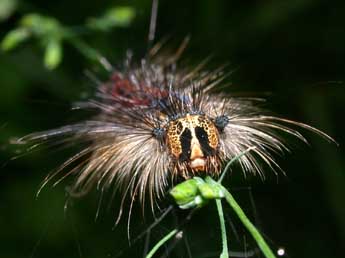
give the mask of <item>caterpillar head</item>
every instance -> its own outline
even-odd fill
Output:
[[[169,122],[166,129],[166,135],[167,133],[166,141],[169,151],[176,161],[179,170],[186,176],[188,171],[199,172],[213,171],[214,169],[218,170],[218,166],[216,164],[216,155],[219,149],[219,133],[213,121],[205,115],[193,114],[195,115],[187,114],[185,116]],[[217,167],[211,167],[215,165]]]

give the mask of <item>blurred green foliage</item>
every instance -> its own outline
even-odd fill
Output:
[[[5,51],[11,50],[31,37],[33,37],[37,39],[45,50],[44,61],[45,66],[49,69],[55,69],[61,62],[63,54],[63,41],[67,41],[70,43],[87,57],[97,62],[101,57],[97,52],[82,41],[74,30],[68,27],[63,25],[55,18],[34,13],[30,13],[23,16],[20,21],[18,27],[8,32],[2,41],[1,48]],[[107,10],[105,14],[99,18],[91,18],[87,20],[86,24],[79,27],[79,30],[90,33],[90,30],[108,31],[117,26],[128,26],[134,17],[135,13],[133,9],[129,7],[115,7]]]
[[[103,31],[108,31],[112,29],[117,26],[128,26],[134,17],[135,13],[133,9],[128,7],[122,7],[118,8],[112,8],[108,10],[107,10],[105,14],[99,18],[92,18],[88,19],[87,24],[87,26],[93,29]]]
[[[266,236],[273,249],[283,246],[290,257],[336,258],[344,256],[345,226],[345,170],[343,145],[345,127],[343,121],[345,97],[344,83],[345,69],[345,31],[344,22],[345,2],[339,0],[249,1],[232,0],[198,1],[161,1],[159,5],[156,42],[169,37],[168,45],[174,50],[186,35],[191,35],[191,41],[181,60],[181,65],[195,65],[211,55],[210,69],[228,62],[234,71],[231,77],[232,84],[227,90],[238,96],[245,92],[250,96],[267,97],[266,107],[282,116],[307,123],[325,131],[340,143],[340,147],[328,143],[314,135],[304,132],[311,144],[307,146],[291,141],[293,152],[277,159],[287,176],[276,176],[268,169],[266,181],[253,177],[244,178],[238,168],[233,170],[225,185],[230,185],[234,195],[246,212]],[[111,193],[105,193],[100,204],[100,192],[93,192],[81,199],[71,199],[65,214],[63,208],[67,198],[65,187],[72,182],[68,178],[55,188],[46,187],[36,200],[35,195],[44,177],[76,150],[45,149],[11,160],[25,151],[19,146],[10,145],[10,141],[31,132],[53,128],[85,118],[89,115],[71,110],[71,104],[93,94],[94,83],[85,77],[84,69],[91,70],[102,81],[108,77],[96,60],[101,55],[120,68],[128,50],[133,50],[135,60],[144,55],[149,47],[147,41],[151,7],[151,1],[54,1],[32,0],[20,1],[0,0],[0,37],[3,41],[0,56],[0,144],[1,174],[0,257],[16,258],[27,257],[114,257],[120,250],[124,250],[122,257],[142,257],[145,240],[140,240],[127,249],[126,229],[128,213],[124,213],[122,222],[112,231],[120,201],[117,194],[111,203]],[[188,224],[185,233],[193,257],[215,257],[221,249],[216,210],[210,205],[198,212]],[[230,210],[225,210],[226,217],[231,219],[237,235],[228,224],[229,249],[235,251],[254,248],[254,243]],[[147,208],[144,220],[140,207],[133,207],[130,235],[134,238],[154,220]],[[188,214],[178,212],[167,217],[151,234],[151,246]],[[188,257],[184,242],[180,241],[171,252],[170,257]],[[94,220],[99,202],[101,207],[98,219]],[[112,9],[121,6],[131,7],[123,9]]]
[[[13,13],[16,10],[18,2],[15,0],[0,0],[0,21],[4,21],[8,19]]]

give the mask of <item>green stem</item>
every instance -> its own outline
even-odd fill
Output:
[[[229,256],[227,241],[227,237],[225,225],[224,217],[221,200],[220,199],[216,199],[216,203],[219,217],[221,230],[222,242],[222,252],[220,256],[220,258],[228,258]]]
[[[179,230],[175,229],[173,230],[160,240],[151,250],[146,256],[145,258],[149,258],[153,257],[153,256],[158,249],[166,242],[175,235],[178,231]]]
[[[259,247],[265,256],[265,257],[270,258],[276,258],[276,257],[262,236],[256,228],[251,222],[245,214],[244,212],[230,193],[226,188],[219,184],[223,191],[225,196],[225,198],[228,203],[232,208],[238,216],[241,221],[247,229],[251,234],[257,243]]]
[[[224,178],[230,167],[234,162],[238,160],[247,153],[252,150],[256,148],[257,147],[250,147],[248,148],[244,151],[238,155],[234,157],[228,162],[223,171],[223,172],[218,181],[218,183],[221,183]]]
[[[70,43],[72,45],[83,55],[87,58],[91,59],[90,60],[99,62],[99,61],[102,57],[102,55],[95,49],[91,47],[86,43],[75,35],[71,30],[67,29],[66,29],[63,31],[64,35],[64,39]]]

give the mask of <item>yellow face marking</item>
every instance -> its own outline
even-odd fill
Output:
[[[182,162],[185,161],[189,161],[189,165],[192,169],[199,170],[203,170],[205,166],[205,160],[206,156],[213,155],[218,148],[219,140],[218,130],[212,121],[204,115],[193,115],[187,114],[186,116],[169,122],[167,129],[167,141],[171,154],[177,159]]]

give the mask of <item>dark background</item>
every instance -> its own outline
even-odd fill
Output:
[[[234,70],[231,79],[232,85],[228,90],[238,93],[245,92],[267,98],[267,108],[285,117],[312,125],[334,137],[340,146],[328,143],[319,136],[302,130],[310,143],[309,147],[292,139],[293,152],[277,158],[287,175],[274,176],[271,171],[266,171],[267,179],[263,181],[257,178],[243,178],[241,171],[235,171],[226,183],[240,203],[264,234],[273,249],[284,247],[289,257],[344,257],[345,225],[344,123],[345,77],[345,1],[292,0],[288,1],[242,1],[238,0],[208,1],[161,1],[159,5],[156,40],[168,36],[175,47],[188,34],[192,39],[182,59],[191,64],[196,64],[208,56],[212,56],[210,66],[229,64],[229,70]],[[0,52],[0,143],[1,149],[0,212],[0,257],[10,258],[15,257],[113,257],[128,246],[126,227],[128,214],[124,215],[120,225],[112,230],[119,205],[119,198],[114,199],[109,209],[107,204],[109,197],[105,197],[101,205],[99,218],[95,220],[100,195],[95,190],[84,198],[70,201],[65,212],[64,207],[67,198],[65,188],[70,183],[68,179],[55,188],[46,186],[37,200],[35,195],[43,178],[74,151],[68,150],[45,149],[11,161],[22,149],[8,144],[11,139],[35,131],[48,129],[77,121],[79,115],[70,110],[72,103],[92,93],[92,84],[84,75],[85,69],[95,70],[97,75],[97,67],[78,53],[74,48],[66,45],[63,62],[59,68],[53,71],[46,70],[42,63],[42,52],[38,45],[30,41],[9,53]],[[27,1],[8,19],[0,23],[0,37],[14,27],[22,15],[34,11],[57,18],[66,25],[81,24],[88,16],[95,16],[114,5],[128,5],[133,7],[137,14],[133,23],[127,28],[114,29],[109,33],[96,33],[85,38],[88,43],[102,52],[114,64],[121,62],[130,48],[138,58],[147,50],[147,34],[150,17],[150,1]],[[192,257],[217,257],[221,249],[219,225],[213,204],[196,214],[187,226],[185,234]],[[226,209],[227,216],[237,229],[233,231],[228,223],[228,234],[230,249],[236,251],[255,248],[254,243],[236,219],[231,211]],[[144,219],[139,207],[134,207],[131,223],[132,240],[153,221],[148,208]],[[177,223],[185,217],[186,213],[177,212],[171,215],[152,232],[150,246]],[[133,244],[121,257],[143,257],[144,239]],[[188,257],[186,246],[183,239],[173,249],[169,257]]]

